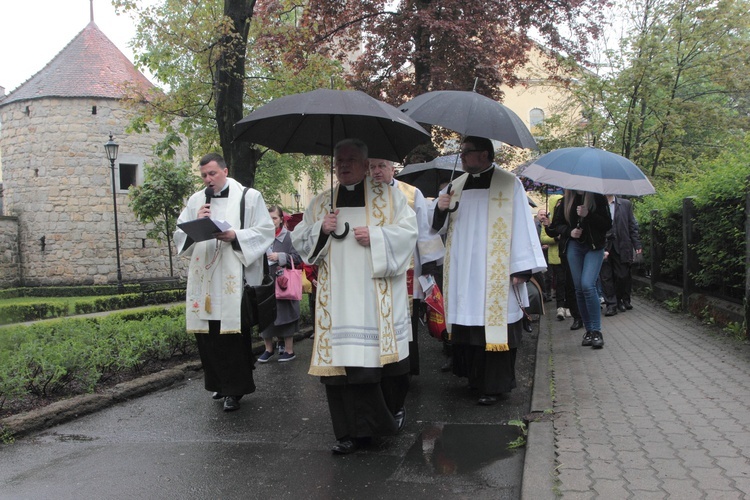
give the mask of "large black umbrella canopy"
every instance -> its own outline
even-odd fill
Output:
[[[463,173],[463,169],[457,155],[440,156],[428,162],[410,164],[404,167],[399,173],[395,175],[396,179],[411,185],[419,189],[425,197],[436,198],[439,194],[441,184],[451,182],[454,169],[458,174]]]
[[[381,158],[399,162],[416,146],[430,141],[430,136],[419,124],[393,107],[360,91],[324,89],[286,96],[276,99],[257,109],[235,124],[234,140],[246,141],[265,146],[280,153],[301,153],[309,155],[332,155],[333,146],[342,139],[357,138],[367,143],[370,158]]]
[[[521,118],[509,108],[494,100],[472,91],[463,91],[446,90],[428,92],[418,96],[402,105],[399,109],[417,122],[422,124],[437,125],[454,131],[465,136],[477,136],[497,140],[510,145],[534,150],[538,149],[535,140]]]

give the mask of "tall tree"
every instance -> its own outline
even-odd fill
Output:
[[[641,0],[629,6],[633,14],[631,35],[623,40],[621,52],[613,57],[615,71],[604,77],[590,78],[584,87],[592,101],[590,110],[601,118],[591,126],[598,126],[591,131],[601,139],[603,145],[631,159],[651,174],[671,179],[703,160],[714,158],[719,152],[741,138],[750,125],[747,103],[750,87],[750,20],[746,14],[750,4],[747,0]]]
[[[498,99],[502,99],[501,84],[513,85],[517,83],[516,70],[526,62],[532,43],[532,32],[549,48],[561,51],[578,60],[583,60],[587,40],[597,36],[601,22],[601,8],[608,0],[568,0],[552,3],[541,0],[478,1],[452,0],[341,0],[329,2],[309,2],[304,10],[296,36],[298,46],[313,44],[347,64],[349,85],[395,104],[427,91],[448,89],[471,90],[477,77],[477,92]]]
[[[132,187],[129,192],[130,201],[129,205],[138,220],[146,224],[153,224],[147,233],[148,237],[160,242],[165,240],[169,251],[170,276],[174,276],[173,267],[173,247],[171,238],[176,228],[176,222],[187,197],[195,191],[199,184],[198,177],[193,173],[189,164],[177,165],[168,160],[159,159],[154,165],[145,165],[145,181],[140,185]]]

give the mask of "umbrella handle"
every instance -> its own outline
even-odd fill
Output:
[[[334,232],[330,233],[330,235],[336,239],[342,239],[348,234],[349,230],[349,226],[348,222],[345,222],[345,228],[342,234],[338,235]]]
[[[451,213],[455,212],[458,208],[459,206],[459,202],[456,202],[455,206],[452,208],[450,208],[450,207],[446,209],[446,212]],[[451,182],[447,187],[446,192],[449,193],[451,192],[452,184]]]

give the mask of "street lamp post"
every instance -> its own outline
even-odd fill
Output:
[[[296,202],[297,209],[297,213],[301,212],[300,211],[300,202],[301,196],[299,192],[297,191],[295,191],[294,196],[294,198]]]
[[[118,293],[122,293],[124,289],[122,281],[121,265],[120,260],[119,234],[117,212],[115,174],[115,160],[117,160],[119,145],[113,141],[113,135],[110,133],[108,142],[104,144],[105,151],[110,162],[113,199],[115,237],[117,264],[117,279]]]

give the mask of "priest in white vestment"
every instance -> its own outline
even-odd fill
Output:
[[[515,372],[516,351],[521,342],[523,309],[528,306],[526,283],[534,273],[547,268],[524,188],[516,177],[493,163],[494,149],[490,139],[470,136],[465,138],[461,146],[461,157],[464,174],[453,182],[449,192],[442,192],[438,198],[432,221],[432,229],[446,234],[446,252],[443,275],[443,291],[448,329],[453,343],[453,374],[469,379],[469,387],[479,393],[478,405],[492,405],[516,387]]]
[[[373,182],[367,175],[367,146],[358,139],[346,139],[334,147],[334,168],[339,184],[333,191],[333,209],[331,213],[331,190],[321,193],[312,200],[292,234],[293,245],[307,264],[318,266],[314,345],[309,374],[320,376],[325,388],[336,441],[331,450],[337,454],[351,454],[375,436],[396,434],[403,426],[405,417],[404,403],[409,384],[408,343],[411,329],[408,305],[406,274],[417,238],[416,216],[401,193],[387,185]]]
[[[409,344],[410,374],[418,376],[420,369],[418,336],[419,318],[425,293],[418,278],[424,275],[436,275],[442,262],[444,254],[444,246],[441,237],[430,229],[427,203],[421,191],[417,188],[394,178],[395,168],[393,162],[383,159],[369,159],[369,172],[374,181],[388,184],[400,190],[407,199],[409,205],[416,213],[418,228],[418,238],[413,256],[408,283],[412,290],[411,325],[411,338]]]
[[[224,411],[238,410],[241,396],[256,391],[252,373],[255,361],[251,347],[252,327],[241,323],[241,304],[244,282],[253,285],[261,284],[263,274],[263,261],[266,250],[274,240],[274,226],[261,194],[257,190],[246,188],[229,176],[224,158],[211,152],[200,159],[200,173],[206,188],[193,194],[178,219],[178,224],[205,217],[228,222],[232,228],[213,235],[212,239],[196,242],[178,227],[175,233],[174,241],[179,255],[190,258],[186,296],[186,330],[195,334],[203,367],[205,389],[214,393],[213,399],[224,399]],[[241,208],[244,204],[244,214],[241,218]]]

